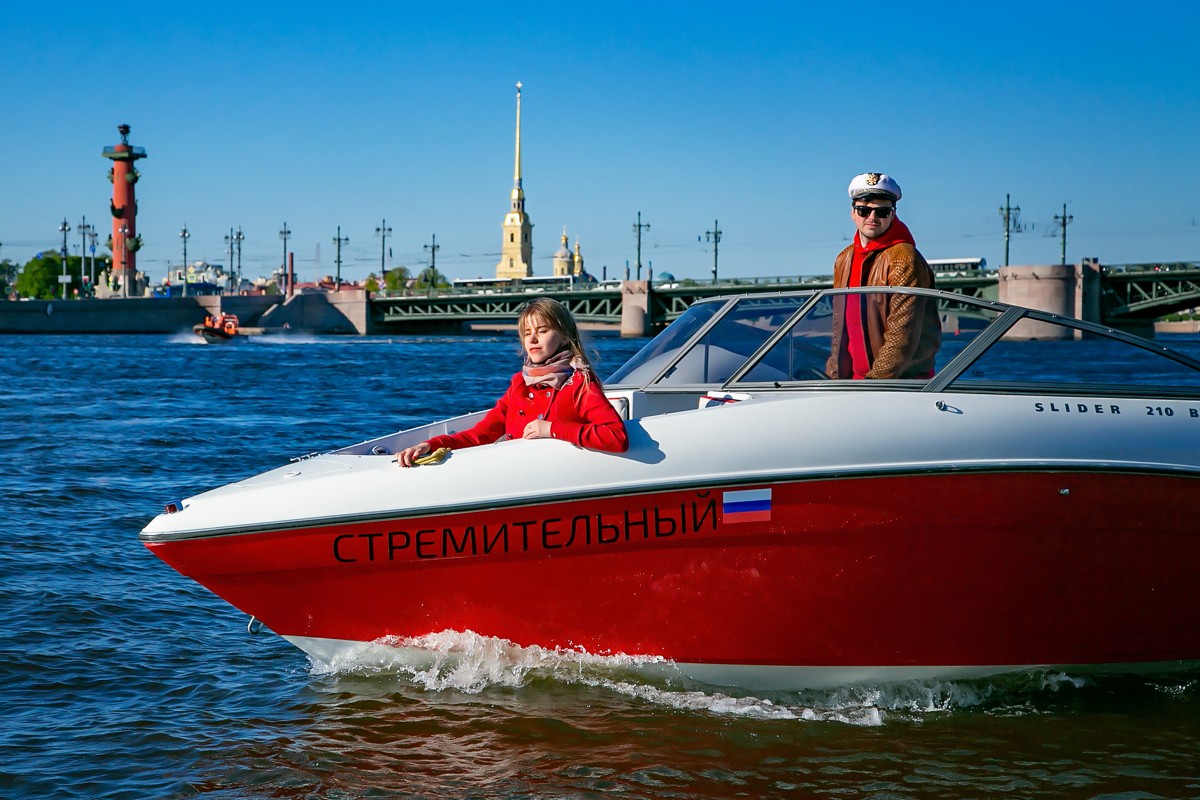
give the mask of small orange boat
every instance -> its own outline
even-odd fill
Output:
[[[231,341],[239,336],[239,322],[236,315],[223,313],[215,315],[208,315],[203,323],[198,324],[193,327],[193,332],[202,338],[208,343]]]

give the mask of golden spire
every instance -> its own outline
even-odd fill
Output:
[[[521,189],[521,159],[520,136],[521,129],[520,118],[521,94],[522,83],[516,82],[516,139],[515,154],[514,177],[514,189]]]

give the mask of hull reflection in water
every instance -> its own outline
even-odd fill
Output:
[[[735,297],[698,304],[605,383],[609,396],[628,421],[631,449],[624,455],[589,452],[544,439],[459,450],[441,464],[401,471],[389,454],[438,433],[471,425],[474,415],[399,433],[306,460],[184,501],[182,510],[157,517],[141,534],[156,555],[325,663],[390,656],[379,648],[403,642],[404,659],[419,658],[420,637],[445,631],[472,632],[523,647],[623,658],[639,673],[757,689],[789,690],[931,678],[966,678],[1036,668],[1113,672],[1178,669],[1200,658],[1200,597],[1192,589],[1200,554],[1193,528],[1200,511],[1200,364],[1145,341],[1033,312],[931,292],[889,290],[951,305],[956,318],[971,312],[989,323],[968,340],[943,344],[935,376],[921,380],[833,381],[822,378],[842,291]],[[1151,386],[1104,385],[1091,375],[1049,383],[1006,373],[1004,334],[1029,321],[1075,329],[1145,352]]]

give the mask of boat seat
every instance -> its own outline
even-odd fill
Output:
[[[627,421],[630,419],[629,404],[628,398],[619,396],[609,396],[608,399],[620,418]]]

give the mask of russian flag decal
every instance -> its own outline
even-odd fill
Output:
[[[770,521],[771,517],[771,488],[767,489],[728,491],[722,493],[723,517],[724,522],[733,523]]]

